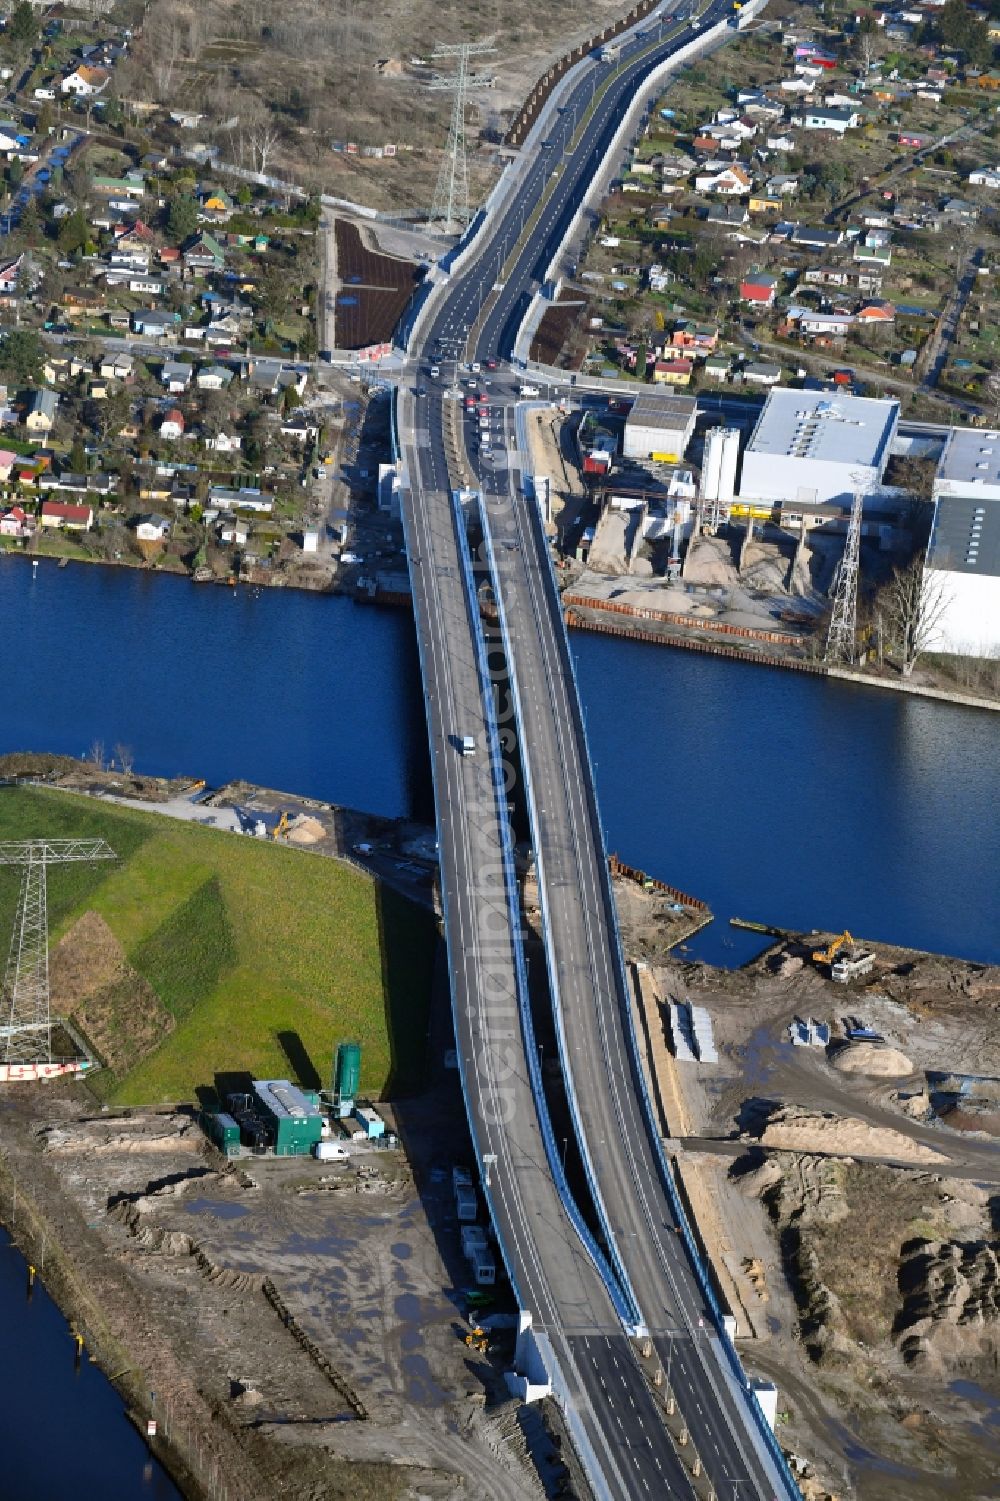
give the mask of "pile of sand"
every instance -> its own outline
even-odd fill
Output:
[[[316,819],[307,815],[302,815],[295,819],[287,835],[288,842],[303,845],[311,845],[326,837],[326,831],[323,825]]]
[[[941,1163],[947,1161],[946,1155],[917,1141],[890,1127],[878,1127],[855,1117],[840,1117],[830,1113],[791,1105],[777,1108],[758,1132],[762,1145],[781,1150],[860,1158],[884,1158],[907,1163]]]
[[[906,1077],[914,1073],[914,1064],[903,1052],[886,1045],[862,1041],[841,1046],[832,1054],[830,1061],[833,1067],[843,1073],[858,1073],[874,1077],[891,1078]]]

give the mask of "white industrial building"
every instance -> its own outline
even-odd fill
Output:
[[[739,490],[740,498],[770,502],[791,501],[849,504],[856,490],[866,494],[880,487],[899,418],[899,402],[776,387],[770,391],[744,455]]]
[[[654,460],[676,464],[682,459],[694,430],[697,414],[697,404],[694,398],[649,392],[638,395],[625,422],[623,453],[626,458]]]
[[[931,645],[934,650],[962,655],[987,657],[1000,654],[1000,432],[952,428],[939,463],[934,486],[935,505],[925,578],[940,609]]]

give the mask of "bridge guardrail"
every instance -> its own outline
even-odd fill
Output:
[[[520,903],[509,818],[501,817],[501,848],[508,905],[513,919],[512,929],[519,1008],[524,1035],[526,1061],[547,1159],[554,1184],[568,1216],[607,1289],[619,1318],[628,1324],[630,1312],[619,1283],[586,1224],[569,1188],[558,1150],[544,1094],[541,1069],[534,1032],[520,924]],[[488,731],[491,769],[498,804],[506,808],[507,795],[501,758],[499,732],[487,660],[485,638],[479,613],[471,555],[460,505],[452,491],[453,518],[458,539],[460,563],[473,635]]]
[[[755,1427],[778,1470],[789,1501],[801,1501],[801,1495],[776,1438],[766,1420],[734,1346],[726,1332],[721,1311],[670,1172],[655,1125],[655,1115],[641,1062],[641,1053],[631,1010],[617,910],[608,872],[606,844],[596,801],[596,790],[590,778],[588,792],[593,825],[597,835],[602,863],[602,897],[614,936],[614,962],[619,975],[621,1003],[632,1055],[630,1061],[643,1106],[644,1123],[654,1150],[660,1175],[683,1239],[694,1274],[718,1336],[720,1348],[737,1383]],[[580,707],[579,685],[560,608],[554,611],[558,624],[556,635],[565,670],[570,674],[575,688],[574,728],[582,743],[588,765],[592,765],[588,736]],[[540,554],[547,562],[547,583],[558,606],[558,587],[538,508],[533,505],[527,508]]]

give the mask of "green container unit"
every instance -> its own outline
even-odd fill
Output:
[[[333,1085],[335,1100],[340,1101],[353,1101],[360,1089],[361,1066],[361,1045],[355,1042],[345,1042],[338,1045],[336,1054]]]
[[[312,1105],[300,1089],[286,1080],[254,1081],[254,1088],[256,1112],[267,1120],[273,1133],[273,1149],[276,1156],[308,1155],[322,1136],[323,1117],[319,1109]]]
[[[229,1158],[240,1154],[240,1129],[238,1123],[226,1112],[212,1113],[207,1111],[202,1113],[201,1123],[206,1133],[218,1148]]]

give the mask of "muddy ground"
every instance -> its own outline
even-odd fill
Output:
[[[661,1094],[666,1103],[678,1171],[716,1268],[717,1283],[739,1319],[741,1352],[750,1370],[771,1377],[779,1387],[780,1437],[789,1449],[813,1460],[825,1490],[870,1501],[938,1496],[943,1485],[960,1498],[996,1496],[1000,1460],[1000,1144],[996,1128],[1000,1083],[1000,970],[877,946],[874,973],[844,988],[811,955],[824,945],[814,936],[779,943],[741,972],[668,961],[651,972],[661,1000],[688,1000],[709,1010],[721,1060],[716,1066],[661,1059]],[[830,1024],[830,1047],[793,1046],[787,1030],[796,1018]],[[848,1044],[844,1024],[855,1020],[878,1034],[878,1042]]]
[[[105,1363],[126,1352],[143,1388],[156,1389],[161,1433],[190,1457],[211,1490],[212,1463],[226,1471],[234,1500],[264,1495],[381,1501],[474,1495],[512,1501],[554,1494],[566,1475],[542,1411],[520,1411],[507,1397],[502,1374],[512,1335],[499,1335],[487,1359],[466,1348],[469,1279],[461,1254],[450,1183],[453,1158],[439,1141],[464,1141],[458,1091],[409,1106],[396,1123],[402,1135],[436,1145],[410,1151],[364,1148],[346,1164],[251,1158],[229,1164],[209,1146],[190,1112],[89,1110],[82,1089],[40,1094],[24,1087],[5,1096],[3,1140],[7,1160],[22,1185],[31,1182],[46,1222],[43,1276],[55,1271],[56,1257],[84,1271],[88,1292],[101,1311],[101,1327],[54,1278],[54,1286]]]

